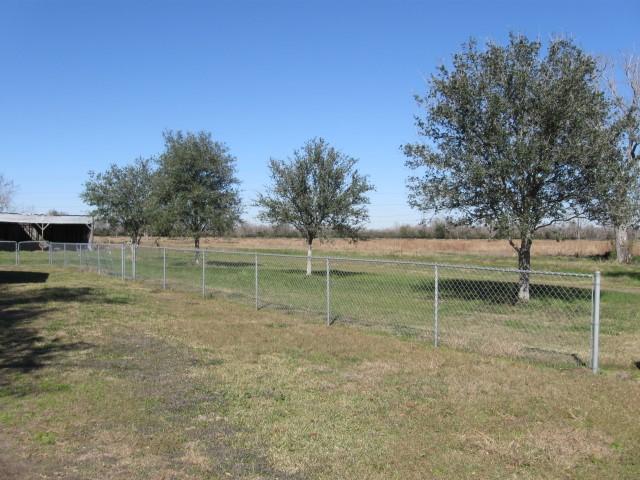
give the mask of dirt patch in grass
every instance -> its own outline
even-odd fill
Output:
[[[110,463],[119,470],[139,469],[153,471],[173,472],[187,478],[198,478],[202,475],[235,478],[276,478],[280,479],[299,478],[273,469],[260,451],[239,448],[231,444],[236,431],[218,412],[224,412],[227,392],[208,378],[206,383],[195,381],[189,372],[194,366],[206,366],[209,362],[195,351],[183,345],[173,345],[162,339],[135,331],[112,330],[107,334],[109,342],[96,348],[89,357],[75,364],[75,368],[83,368],[102,378],[118,378],[130,389],[128,395],[145,405],[139,411],[129,412],[123,418],[111,411],[109,420],[88,434],[97,434],[96,439],[104,449],[100,455],[85,453],[82,458],[89,464],[97,461]],[[125,445],[122,441],[103,434],[122,428],[122,420],[133,420],[137,441],[151,450],[150,455],[140,455],[135,445]]]
[[[142,331],[110,320],[127,318],[136,308],[117,293],[88,288],[16,284],[13,288],[0,291],[3,333],[0,343],[0,478],[22,479],[35,478],[263,478],[292,479],[301,477],[274,469],[258,446],[246,448],[233,443],[238,430],[226,420],[224,413],[229,393],[209,375],[199,379],[189,373],[194,369],[212,370],[220,361],[207,353]]]

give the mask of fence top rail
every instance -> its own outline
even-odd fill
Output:
[[[372,259],[348,257],[314,256],[311,260],[321,260],[374,264],[403,265],[410,266],[465,270],[509,273],[565,277],[590,278],[594,277],[594,273],[561,272],[537,270],[525,270],[510,268],[506,268],[444,263],[389,259]],[[253,256],[258,255],[264,257],[276,257],[298,259],[307,259],[307,255],[284,254],[253,251],[237,251],[218,249],[175,247],[145,246],[136,246],[136,248],[184,252],[198,252]],[[103,243],[101,244],[95,243],[96,246],[119,246],[127,244]],[[69,245],[91,245],[86,243],[66,243]]]

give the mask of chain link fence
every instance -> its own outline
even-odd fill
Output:
[[[307,257],[293,255],[153,247],[112,244],[82,244],[35,242],[21,242],[17,248],[19,264],[47,264],[86,269],[117,277],[145,282],[157,288],[196,292],[206,297],[224,297],[252,305],[257,309],[270,308],[306,313],[313,320],[330,324],[348,324],[389,334],[420,339],[434,344],[460,349],[563,366],[588,366],[597,372],[599,353],[600,275],[531,271],[405,261],[326,257],[313,257],[311,274],[307,274]],[[526,302],[518,298],[522,278],[528,278],[530,297]]]

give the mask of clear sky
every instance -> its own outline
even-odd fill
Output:
[[[360,159],[359,169],[370,176],[378,191],[372,195],[371,223],[375,228],[419,221],[421,216],[406,205],[405,180],[408,174],[399,145],[417,140],[413,117],[418,112],[412,95],[425,93],[425,78],[468,39],[504,41],[511,30],[544,40],[559,34],[572,36],[583,48],[597,55],[617,56],[640,49],[640,0],[580,1],[348,1],[56,1],[0,1],[0,171],[17,183],[16,209],[42,213],[53,208],[71,213],[84,213],[89,209],[78,197],[89,170],[102,171],[112,163],[125,164],[140,156],[149,156],[161,152],[163,129],[206,130],[228,145],[237,159],[244,200],[249,205],[268,180],[267,160],[271,157],[284,158],[311,136],[322,136],[345,153]],[[245,218],[252,221],[256,210],[248,207]]]

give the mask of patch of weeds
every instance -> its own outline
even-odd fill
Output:
[[[12,424],[15,420],[15,416],[13,413],[5,411],[0,411],[0,424],[8,425]]]
[[[37,432],[34,436],[34,440],[38,443],[42,445],[54,445],[56,442],[56,437],[55,433],[51,432]]]
[[[45,325],[44,330],[48,332],[49,333],[54,333],[60,330],[65,326],[67,322],[65,320],[59,319],[52,319]]]
[[[40,382],[39,387],[39,391],[42,393],[47,393],[66,392],[71,390],[71,385],[64,383],[58,382],[51,379],[45,379]]]
[[[289,326],[289,324],[284,322],[275,322],[271,323],[268,323],[264,325],[268,328],[277,328],[275,329],[284,328],[288,328]]]

